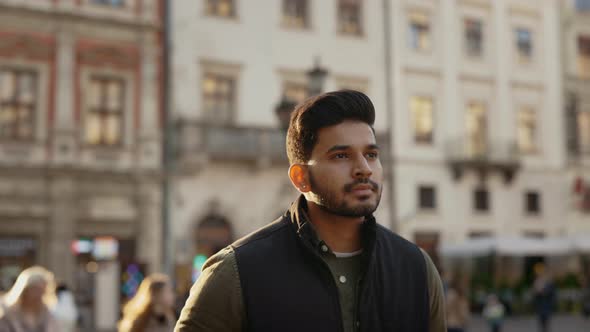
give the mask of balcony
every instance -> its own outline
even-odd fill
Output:
[[[506,183],[511,183],[520,166],[517,147],[515,143],[507,142],[481,142],[478,144],[465,138],[457,138],[449,141],[446,146],[446,158],[454,179],[458,182],[466,171],[472,171],[477,173],[483,182],[488,174],[494,173],[498,173],[502,175]]]
[[[175,133],[172,138],[174,142],[176,160],[181,168],[192,168],[209,161],[221,161],[248,163],[287,164],[287,159],[285,148],[285,133],[279,129],[269,128],[242,127],[214,125],[189,121],[181,121],[176,124]]]
[[[229,162],[236,162],[261,166],[268,165],[287,165],[288,161],[286,153],[285,140],[285,131],[278,128],[244,127],[205,124],[201,122],[184,120],[177,123],[172,139],[174,141],[176,162],[181,171],[194,169],[210,161]],[[388,149],[387,135],[378,133],[377,140],[386,158]],[[381,158],[385,164],[385,158]]]

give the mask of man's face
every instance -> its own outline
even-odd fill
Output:
[[[340,124],[320,129],[318,133],[318,138],[308,163],[308,172],[311,189],[306,195],[307,200],[313,202],[326,211],[340,216],[353,217],[360,217],[365,216],[375,211],[379,203],[382,189],[382,167],[379,157],[379,153],[374,134],[370,126],[365,123],[356,121],[346,121]]]

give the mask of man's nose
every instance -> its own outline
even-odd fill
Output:
[[[359,156],[361,157],[356,158],[353,171],[353,176],[356,178],[367,178],[371,176],[372,174],[372,170],[367,160],[364,155]]]

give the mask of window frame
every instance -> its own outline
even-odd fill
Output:
[[[121,4],[112,4],[113,0],[87,0],[91,5],[106,8],[129,8],[132,6],[129,4],[129,0],[119,0]]]
[[[472,208],[473,206],[473,211],[479,214],[486,214],[490,213],[491,209],[491,196],[490,191],[486,188],[482,187],[478,187],[473,190],[473,196],[472,194],[473,203]]]
[[[516,125],[517,131],[516,142],[519,153],[524,154],[533,154],[538,153],[540,149],[539,140],[539,132],[538,113],[533,106],[527,105],[521,105],[518,109],[516,113],[517,121]],[[523,113],[529,113],[532,117],[533,130],[532,137],[530,137],[532,144],[529,148],[524,148],[521,141],[521,130],[529,127],[522,128],[523,120]]]
[[[472,59],[479,59],[484,57],[485,53],[485,29],[483,20],[475,17],[465,17],[463,20],[463,29],[464,53],[467,58]],[[477,41],[477,48],[473,47],[473,41]],[[478,30],[470,29],[470,27],[478,27]]]
[[[542,214],[542,198],[541,193],[537,190],[528,190],[524,192],[524,202],[523,206],[525,214],[531,216],[538,216]]]
[[[408,13],[408,23],[407,27],[408,31],[407,40],[409,49],[415,52],[426,53],[432,52],[433,46],[433,36],[431,16],[428,12],[421,10],[413,10]],[[415,31],[419,32],[425,32],[427,37],[428,42],[426,46],[422,47],[419,45],[423,44],[420,42],[419,33],[415,33]],[[424,22],[419,22],[418,16],[423,16]],[[425,29],[417,29],[415,30],[414,27],[425,27]]]
[[[233,19],[237,18],[237,7],[236,0],[204,0],[204,12],[206,16],[220,18],[229,19]],[[229,3],[230,12],[226,15],[222,15],[220,8],[219,8],[223,1]]]
[[[533,30],[527,27],[522,26],[514,27],[515,45],[516,55],[518,63],[525,65],[533,63],[534,57],[534,43]],[[523,44],[521,38],[523,32],[529,37],[526,39],[528,46]]]
[[[487,101],[473,99],[468,101],[465,106],[465,133],[468,152],[471,157],[479,157],[484,156],[488,153],[489,143],[489,129],[488,106]],[[475,128],[474,130],[470,130],[469,125],[470,120],[481,118],[483,119],[482,124],[483,128]],[[474,110],[479,108],[475,106],[480,106],[482,112],[478,115]],[[481,143],[476,139],[482,138]]]
[[[223,125],[230,125],[234,123],[237,112],[237,90],[238,78],[234,75],[227,73],[221,73],[214,70],[209,70],[205,69],[203,72],[201,82],[201,94],[202,102],[201,102],[203,118],[208,123]],[[229,100],[225,102],[230,106],[224,110],[227,114],[223,115],[223,118],[219,119],[215,116],[213,116],[207,105],[208,100],[212,97],[214,102],[211,104],[219,105],[224,99],[222,94],[218,90],[220,81],[229,82],[230,84]],[[207,92],[205,87],[207,79],[211,79],[212,77],[214,79],[216,86],[216,91],[209,93]]]
[[[13,135],[5,136],[0,132],[0,141],[7,142],[16,142],[29,143],[35,141],[37,136],[37,118],[39,110],[39,106],[41,95],[41,88],[40,83],[41,79],[41,75],[37,69],[22,66],[0,65],[0,71],[4,71],[11,72],[14,81],[13,84],[13,93],[10,100],[4,103],[0,98],[0,115],[2,115],[3,104],[6,103],[16,109],[23,107],[28,107],[31,114],[29,117],[30,134],[25,137],[18,137],[21,135],[13,133],[19,131],[12,128]],[[31,75],[33,82],[33,102],[23,106],[25,103],[17,101],[20,93],[18,86],[20,81],[18,77],[22,75]],[[16,128],[20,128],[19,124]],[[22,121],[18,121],[20,124]]]
[[[433,185],[419,185],[417,189],[418,202],[417,206],[419,211],[436,211],[438,207],[437,203],[437,188]]]
[[[410,97],[409,104],[409,108],[411,116],[412,128],[413,143],[419,145],[423,145],[430,146],[434,145],[435,139],[435,124],[434,97],[421,94],[416,94],[411,96]],[[430,132],[428,136],[424,135],[425,139],[421,139],[422,135],[421,136],[418,129],[419,121],[417,115],[425,111],[424,106],[427,101],[429,105],[429,112],[431,125],[430,126]],[[414,108],[414,106],[423,106],[418,108]]]
[[[291,29],[308,29],[311,27],[310,12],[310,0],[283,0],[281,6],[281,25],[286,28]],[[302,15],[301,17],[289,15],[287,14],[291,14],[289,9],[291,2],[295,8],[295,14],[297,14],[297,8],[301,11]],[[302,19],[300,24],[295,21],[300,18]],[[302,9],[297,7],[297,5],[302,5]]]
[[[127,127],[126,113],[131,112],[127,104],[127,96],[130,87],[125,77],[107,73],[95,73],[88,74],[86,79],[88,91],[92,90],[92,85],[94,81],[101,81],[100,101],[101,105],[96,108],[92,106],[88,94],[86,97],[87,99],[84,104],[84,113],[83,132],[82,139],[85,146],[100,148],[121,148],[125,143],[126,139],[125,135]],[[121,87],[120,91],[119,110],[113,110],[106,106],[108,92],[106,92],[110,83],[118,83]],[[113,143],[106,143],[107,130],[105,123],[105,118],[115,115],[118,119],[118,139]],[[88,125],[90,118],[93,114],[98,114],[101,119],[99,134],[100,138],[98,143],[90,142],[88,135]]]
[[[580,78],[586,79],[590,79],[590,34],[578,34],[577,37],[576,49],[577,63],[577,71]]]
[[[341,35],[355,37],[361,37],[365,35],[364,4],[364,0],[337,0],[336,18],[337,32]],[[356,28],[348,30],[347,27],[348,25],[353,26],[354,20],[344,20],[344,18],[356,18]],[[345,16],[343,15],[348,12],[352,13],[355,15]]]

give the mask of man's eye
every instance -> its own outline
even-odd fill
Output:
[[[345,153],[340,153],[336,154],[332,157],[335,159],[342,159],[347,158],[347,154]]]
[[[377,156],[379,156],[377,152],[370,152],[366,154],[368,158],[375,159],[379,157]]]

